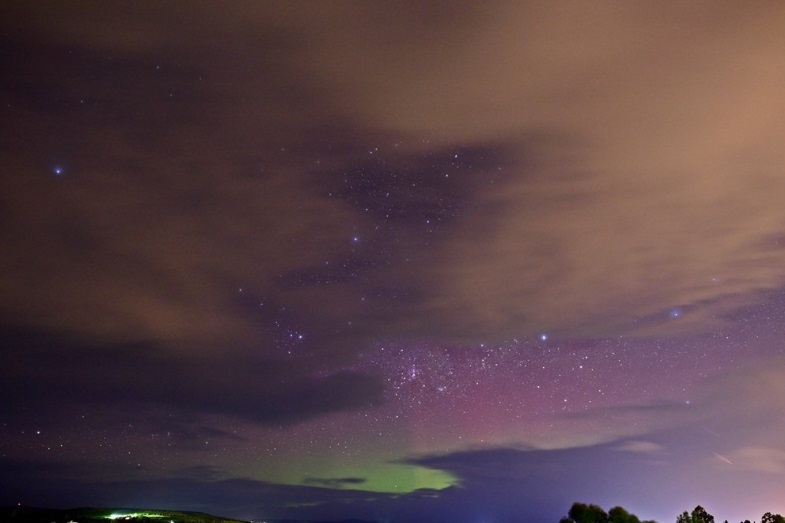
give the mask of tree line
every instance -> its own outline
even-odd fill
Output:
[[[655,521],[649,520],[642,521],[634,514],[619,506],[613,507],[607,512],[597,505],[575,502],[570,509],[567,516],[562,518],[559,523],[656,523]],[[676,523],[715,523],[715,518],[702,507],[698,505],[690,512],[685,511],[677,517]],[[761,518],[760,523],[785,523],[785,519],[782,515],[766,512]],[[751,523],[748,519],[741,523]],[[724,523],[729,523],[726,519]]]

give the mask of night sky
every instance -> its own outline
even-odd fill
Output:
[[[202,511],[240,518],[356,518],[413,523],[556,523],[574,501],[624,507],[641,517],[667,523],[699,503],[720,520],[759,519],[765,511],[785,514],[785,4],[778,2],[328,2],[5,2],[0,10],[0,505],[152,507]]]

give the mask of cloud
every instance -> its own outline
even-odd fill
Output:
[[[51,145],[21,140],[9,165],[13,183],[0,204],[11,227],[0,234],[17,247],[0,258],[5,311],[14,321],[110,340],[253,340],[258,325],[238,313],[237,290],[330,319],[363,314],[352,285],[333,285],[334,309],[313,311],[320,290],[280,289],[278,279],[318,275],[325,262],[351,260],[345,240],[385,209],[363,210],[359,186],[339,188],[335,201],[314,190],[312,181],[343,171],[351,182],[363,168],[380,175],[380,164],[348,160],[358,149],[397,144],[403,152],[391,166],[412,178],[445,165],[443,152],[485,144],[505,151],[499,184],[473,184],[433,244],[391,234],[396,258],[417,257],[416,268],[374,271],[374,285],[392,295],[390,281],[415,281],[417,292],[403,308],[371,312],[370,332],[391,324],[420,336],[447,335],[462,339],[507,338],[547,330],[569,334],[704,330],[719,314],[756,300],[758,293],[783,285],[781,236],[783,183],[779,175],[785,159],[774,139],[785,131],[781,41],[765,30],[783,15],[778,5],[746,9],[724,2],[709,14],[702,8],[570,4],[569,18],[556,6],[472,6],[437,4],[410,10],[359,4],[302,8],[273,4],[184,13],[162,5],[153,20],[139,12],[107,7],[101,27],[86,22],[76,9],[42,17],[35,6],[10,8],[9,16],[20,21],[17,38],[41,35],[45,52],[23,65],[31,76],[48,78],[32,92],[22,81],[13,90],[15,103],[33,109],[42,97],[64,119],[80,123],[63,129]],[[35,172],[43,149],[59,149],[59,157],[80,157],[65,180],[43,184],[21,173]],[[424,210],[451,188],[433,184],[422,191],[392,192],[392,216],[404,205]],[[86,97],[110,108],[119,118],[110,121],[62,102]],[[22,112],[11,115],[23,136],[44,136],[44,124]],[[677,306],[686,312],[678,321],[668,321],[668,312]],[[46,74],[54,66],[72,75]],[[54,64],[39,56],[64,55]],[[351,20],[357,31],[341,30]]]
[[[528,518],[546,521],[560,518],[574,501],[583,500],[607,507],[621,505],[642,517],[666,521],[718,489],[726,497],[709,508],[714,513],[743,517],[744,513],[764,507],[778,510],[771,500],[781,499],[781,486],[772,482],[769,468],[747,469],[743,475],[733,474],[734,466],[718,469],[695,450],[705,446],[705,436],[691,429],[649,435],[646,447],[668,446],[669,454],[653,461],[649,452],[619,452],[620,448],[640,448],[641,440],[618,440],[604,444],[553,450],[526,448],[494,448],[459,451],[443,454],[422,456],[408,460],[411,465],[446,471],[460,479],[459,485],[440,490],[425,489],[406,494],[371,493],[349,487],[362,484],[362,478],[310,478],[310,485],[278,485],[250,479],[218,479],[219,472],[208,468],[181,471],[181,476],[93,482],[50,473],[40,476],[37,470],[57,471],[65,466],[51,463],[22,464],[0,459],[0,490],[8,501],[21,499],[52,506],[94,505],[157,506],[200,511],[248,519],[275,518],[330,520],[353,517],[377,521],[384,518],[417,522],[471,522],[483,517],[506,523]],[[745,449],[747,456],[762,461],[772,457],[781,462],[782,455],[769,449]],[[608,483],[597,478],[611,478]]]
[[[497,33],[481,33],[472,45],[482,57],[485,42],[521,50],[505,61],[475,62],[461,54],[460,77],[476,79],[474,83],[439,85],[439,97],[413,98],[435,102],[435,108],[415,107],[434,116],[421,121],[445,123],[454,115],[469,123],[456,132],[499,132],[505,127],[523,132],[539,129],[535,121],[549,122],[563,138],[548,146],[522,144],[520,164],[507,170],[511,183],[487,191],[438,261],[437,286],[431,306],[468,321],[467,330],[509,335],[564,328],[573,332],[653,331],[652,325],[635,326],[636,318],[659,314],[664,319],[655,328],[674,331],[708,328],[714,314],[745,304],[751,295],[783,285],[782,263],[785,253],[776,240],[785,215],[779,202],[785,190],[780,173],[785,159],[768,138],[785,130],[785,104],[772,93],[785,87],[785,77],[778,73],[756,83],[758,67],[778,67],[782,42],[761,34],[759,22],[769,17],[764,12],[750,13],[731,26],[717,13],[696,32],[690,20],[699,13],[664,10],[655,15],[644,8],[619,10],[608,5],[586,8],[585,18],[572,13],[570,26],[554,9],[511,9]],[[665,321],[672,307],[691,308],[679,321]],[[474,109],[471,114],[438,112],[448,104]],[[511,60],[536,61],[538,50],[551,53],[532,65]],[[539,29],[511,31],[539,24]]]
[[[292,76],[264,59],[240,74],[225,59],[197,53],[201,60],[187,60],[177,52],[188,32],[168,31],[172,39],[161,43],[158,23],[140,21],[136,34],[93,27],[71,32],[84,19],[78,10],[61,12],[62,17],[16,15],[30,33],[15,34],[11,46],[30,59],[16,63],[8,92],[16,109],[9,119],[19,138],[3,155],[5,190],[0,200],[3,219],[0,238],[16,247],[0,254],[1,313],[10,321],[29,327],[56,330],[83,337],[89,343],[157,340],[163,344],[185,342],[248,343],[257,339],[258,324],[252,320],[238,289],[253,297],[280,298],[276,287],[278,274],[316,265],[345,251],[350,213],[313,193],[306,176],[315,163],[302,159],[310,154],[301,140],[322,117],[318,100],[312,105],[287,88]],[[111,26],[134,14],[109,8],[104,14]],[[50,170],[55,163],[64,167],[64,175],[56,178]],[[49,35],[33,43],[29,38],[39,30]],[[180,15],[162,8],[161,20]],[[162,45],[151,57],[147,45]],[[240,99],[251,101],[243,110],[237,107]],[[52,117],[68,125],[49,126]],[[26,83],[37,77],[35,89]],[[275,48],[275,42],[257,42]]]
[[[741,446],[734,442],[756,442],[750,447],[779,447],[782,441],[781,435],[785,429],[785,384],[781,378],[785,363],[785,359],[780,356],[771,356],[767,358],[741,365],[703,384],[699,409],[703,412],[702,418],[708,427],[720,434],[725,440],[732,439],[735,444],[728,444],[729,448]],[[776,352],[777,344],[772,347]]]
[[[226,479],[227,475],[226,471],[220,467],[205,465],[195,465],[173,471],[173,475],[180,477],[201,481],[208,482],[214,481],[222,479]]]
[[[383,518],[420,522],[474,521],[483,516],[502,522],[516,521],[525,514],[554,520],[565,511],[578,493],[571,489],[588,474],[600,470],[592,459],[592,469],[582,469],[583,461],[573,466],[566,461],[569,454],[508,449],[485,450],[418,459],[415,463],[461,474],[465,485],[437,491],[424,490],[406,494],[371,493],[323,484],[324,478],[313,478],[318,486],[298,486],[278,485],[247,479],[227,479],[215,481],[183,477],[105,482],[74,481],[70,478],[68,488],[60,488],[60,480],[54,477],[38,478],[17,475],[12,490],[0,490],[14,495],[21,489],[27,489],[27,499],[52,506],[88,504],[151,507],[159,506],[205,512],[248,519],[279,518],[318,520],[333,520],[352,517],[377,521]],[[341,485],[358,483],[359,478],[336,478]],[[6,486],[8,475],[2,474],[0,486]],[[172,507],[170,499],[178,499],[179,506]],[[563,484],[565,489],[553,489],[556,484]],[[0,460],[0,470],[4,470],[4,462]]]
[[[157,426],[161,432],[171,431],[182,444],[197,436],[231,438],[225,431],[209,428],[199,422],[199,416],[218,414],[241,420],[274,425],[294,423],[333,412],[366,408],[382,400],[382,387],[377,378],[357,372],[340,371],[318,375],[311,374],[281,359],[258,359],[239,356],[228,358],[181,358],[157,349],[155,344],[106,345],[99,347],[81,347],[68,340],[44,334],[40,339],[20,343],[20,338],[5,339],[2,347],[7,363],[0,372],[3,377],[0,389],[12,406],[9,410],[19,416],[42,409],[55,410],[78,405],[129,411],[132,416],[153,417],[153,423],[166,422],[166,427]],[[158,411],[149,409],[158,409],[194,420],[185,423],[154,416]]]
[[[758,471],[773,474],[785,474],[785,449],[760,447],[744,447],[734,450],[729,456],[732,463],[746,469]]]
[[[658,331],[683,332],[710,328],[716,316],[760,298],[757,293],[780,287],[785,280],[781,270],[785,255],[778,240],[785,215],[780,204],[785,188],[780,174],[785,158],[773,139],[785,130],[785,106],[778,94],[785,86],[781,72],[782,41],[770,30],[783,15],[782,7],[762,6],[748,11],[726,2],[708,14],[701,8],[569,4],[569,10],[550,6],[504,6],[472,11],[470,18],[446,7],[439,13],[452,22],[415,39],[384,17],[375,18],[360,10],[371,21],[368,30],[339,36],[324,30],[327,44],[303,53],[301,65],[319,81],[333,86],[338,106],[349,107],[380,128],[450,144],[502,141],[515,143],[518,164],[505,167],[507,182],[481,191],[447,243],[438,249],[422,271],[430,285],[422,309],[439,323],[440,330],[473,339],[512,336],[546,330],[601,334],[623,330],[645,334]],[[666,321],[674,306],[689,312],[676,321]],[[398,37],[414,51],[391,45]],[[663,321],[638,323],[639,319],[656,317]]]
[[[241,444],[247,441],[235,433],[208,425],[198,409],[193,409],[185,416],[182,412],[177,416],[170,414],[156,419],[152,412],[147,413],[145,426],[149,423],[152,434],[162,439],[167,447],[176,452],[191,450],[196,451],[209,452],[217,442],[228,444]],[[178,405],[174,405],[175,410],[180,410]],[[148,404],[148,408],[153,406]]]
[[[362,485],[367,481],[365,478],[352,477],[332,478],[328,478],[306,477],[303,481],[304,484],[309,485],[315,485],[328,488],[350,488]]]
[[[648,438],[647,434],[666,432],[671,430],[694,432],[696,436],[685,437],[684,446],[688,440],[699,446],[695,441],[708,437],[714,447],[707,455],[715,451],[734,460],[730,454],[754,441],[756,448],[779,448],[785,426],[785,385],[781,377],[785,364],[783,357],[770,355],[760,359],[738,364],[708,378],[695,380],[691,383],[690,400],[653,399],[647,402],[590,409],[566,415],[555,421],[562,432],[583,434],[584,442],[605,442],[615,439],[626,438],[620,450],[638,451],[655,450],[658,443]],[[776,352],[779,341],[774,340],[771,349]]]
[[[661,453],[665,450],[663,446],[657,443],[646,441],[642,441],[630,440],[623,443],[617,447],[617,450],[629,452],[632,452],[648,454],[657,454]]]

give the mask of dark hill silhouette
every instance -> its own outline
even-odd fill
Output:
[[[68,509],[59,509],[39,508],[22,506],[0,508],[0,523],[7,523],[143,523],[252,523],[246,521],[222,517],[199,512],[153,509],[105,508],[83,507]],[[265,523],[377,523],[373,521],[354,519],[335,521],[324,521],[281,519],[270,519],[264,518]]]
[[[162,523],[166,522],[183,523],[249,523],[239,520],[216,516],[199,512],[152,509],[104,508],[83,507],[68,509],[53,509],[22,506],[0,508],[0,521],[12,523],[68,523],[72,521],[79,523]]]

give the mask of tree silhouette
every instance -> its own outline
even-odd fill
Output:
[[[626,510],[620,506],[616,506],[611,509],[608,513],[609,523],[640,523],[639,518],[635,515],[630,513]]]
[[[761,518],[761,523],[785,523],[785,518],[781,515],[777,514],[773,514],[767,511]]]
[[[714,517],[705,510],[702,506],[698,505],[691,513],[692,523],[715,523]]]
[[[622,507],[618,506],[614,507],[607,513],[599,506],[575,502],[570,509],[567,516],[561,519],[559,523],[657,523],[649,520],[641,522],[639,518]]]
[[[702,506],[698,505],[691,513],[685,511],[677,517],[677,523],[715,523],[714,517],[705,510]]]
[[[654,521],[641,521],[638,517],[620,506],[615,506],[607,513],[598,505],[575,502],[570,509],[567,516],[562,518],[559,523],[657,523]],[[685,511],[677,516],[676,523],[715,523],[715,518],[699,504],[690,512]],[[760,523],[785,523],[785,519],[782,515],[766,512],[762,517]],[[748,519],[741,523],[751,523]],[[724,523],[729,523],[726,519]]]
[[[574,502],[568,513],[568,517],[561,519],[560,523],[609,523],[609,516],[602,508],[596,505],[589,505],[582,503]]]

